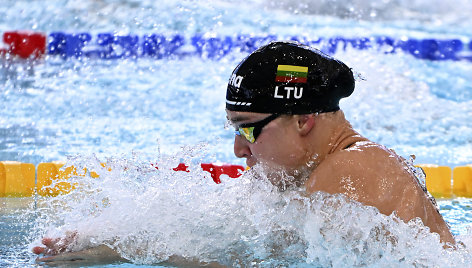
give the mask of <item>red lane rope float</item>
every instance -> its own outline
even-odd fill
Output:
[[[245,52],[250,53],[262,45],[275,40],[294,40],[315,47],[328,54],[349,48],[360,50],[373,49],[385,54],[401,52],[410,54],[419,59],[434,60],[467,60],[472,61],[472,38],[440,39],[427,38],[421,39],[403,37],[399,38],[394,38],[386,36],[360,37],[334,37],[278,36],[274,35],[256,36],[242,34],[227,36],[207,37],[199,33],[189,37],[181,34],[147,34],[140,36],[132,34],[125,35],[110,33],[91,34],[86,32],[78,33],[53,32],[47,35],[43,33],[24,31],[8,31],[3,34],[3,41],[7,47],[0,50],[0,54],[7,55],[14,55],[24,59],[40,57],[44,55],[58,56],[64,59],[71,58],[85,58],[116,59],[146,57],[159,59],[168,57],[179,58],[187,56],[198,56],[213,59],[218,59],[233,51]]]
[[[225,174],[231,178],[238,178],[242,173],[246,169],[242,166],[238,165],[225,164],[221,165],[210,163],[202,163],[201,166],[202,170],[209,172],[214,182],[218,184],[221,183],[220,176]],[[190,172],[189,166],[181,162],[177,167],[173,168],[174,171],[179,171]],[[159,169],[155,164],[151,165],[157,169]]]

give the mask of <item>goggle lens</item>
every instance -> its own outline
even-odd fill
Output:
[[[243,136],[245,139],[251,143],[254,143],[264,127],[265,126],[270,122],[280,116],[279,114],[272,114],[264,119],[257,122],[242,124],[235,130],[235,134],[239,136]]]
[[[254,143],[255,142],[254,131],[254,127],[247,127],[243,128],[239,127],[235,132],[236,135],[241,135],[245,137],[250,143]]]

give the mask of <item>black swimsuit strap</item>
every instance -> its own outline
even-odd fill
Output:
[[[354,142],[346,146],[344,149],[347,149],[355,144],[355,143],[358,141]]]

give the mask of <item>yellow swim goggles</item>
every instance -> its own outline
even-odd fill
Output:
[[[251,143],[254,143],[262,131],[263,128],[269,123],[281,115],[277,114],[273,114],[260,121],[249,123],[239,125],[235,131],[235,135],[246,137],[244,138]]]

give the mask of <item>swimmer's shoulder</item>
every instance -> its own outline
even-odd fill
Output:
[[[454,239],[449,231],[445,222],[429,200],[403,158],[384,146],[368,141],[361,141],[327,156],[311,174],[305,185],[307,193],[322,191],[332,194],[342,194],[365,205],[376,207],[382,214],[389,215],[394,212],[406,222],[418,216],[426,226],[430,227],[432,231],[440,234],[442,241],[454,243]]]
[[[405,167],[403,158],[399,156],[392,150],[380,144],[367,140],[363,140],[354,143],[343,149],[327,156],[325,164],[338,166],[341,165],[352,170],[362,169],[365,173],[372,170],[383,171],[387,169],[391,171],[396,171],[400,168],[402,171]]]
[[[379,189],[386,190],[395,186],[400,181],[409,176],[405,172],[404,167],[399,156],[382,145],[367,140],[356,142],[345,148],[328,155],[311,174],[306,184],[307,192],[324,191],[332,194],[337,193],[343,193],[361,202],[364,196],[370,196],[374,194],[378,196]]]

